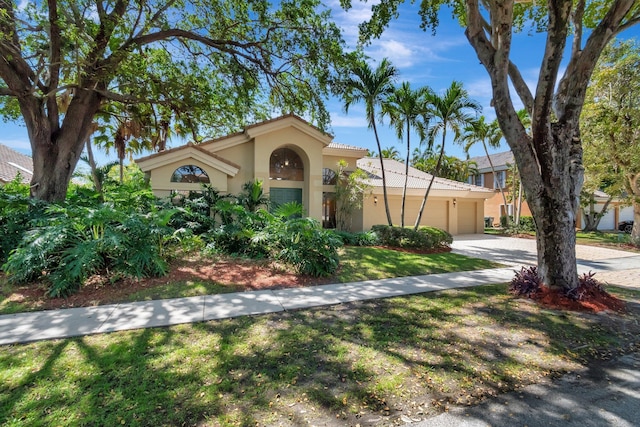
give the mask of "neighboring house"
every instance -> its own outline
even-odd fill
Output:
[[[494,179],[489,161],[486,156],[474,157],[468,160],[476,162],[479,175],[469,177],[469,183],[494,190],[495,194],[484,203],[485,217],[493,217],[493,224],[498,224],[500,217],[507,212],[512,215],[515,211],[513,201],[509,203],[510,195],[513,189],[508,186],[510,175],[510,167],[516,163],[511,151],[489,155],[496,172],[496,179]],[[633,208],[621,206],[621,200],[614,199],[609,205],[609,209],[605,215],[600,221],[598,230],[616,230],[618,222],[633,219]],[[595,209],[598,213],[601,210],[609,196],[605,193],[597,190],[594,194],[596,202]],[[527,203],[523,199],[521,216],[532,216]],[[504,190],[508,200],[506,208],[499,190],[501,186]],[[584,221],[581,213],[576,222],[576,228],[580,229]],[[517,193],[515,198],[517,202]]]
[[[486,201],[484,208],[486,218],[493,218],[492,224],[496,225],[500,223],[500,217],[507,214],[513,215],[517,206],[518,189],[516,189],[516,194],[509,203],[513,189],[508,186],[511,174],[510,167],[515,164],[515,160],[511,151],[507,151],[490,155],[491,161],[491,165],[486,155],[474,157],[468,160],[477,163],[478,174],[474,176],[469,176],[469,183],[489,189],[494,192],[493,196]],[[523,200],[520,216],[532,216],[527,203]],[[503,198],[500,192],[500,188],[502,188],[507,199],[506,207]],[[492,163],[496,172],[495,178],[491,167]]]
[[[196,145],[191,143],[135,160],[140,168],[149,175],[152,188],[156,196],[167,197],[175,192],[198,191],[204,182],[224,193],[239,194],[244,183],[257,179],[262,180],[265,193],[269,193],[271,200],[278,204],[293,201],[301,203],[310,217],[318,219],[327,227],[335,226],[335,172],[339,160],[346,160],[349,171],[358,167],[368,172],[372,189],[371,194],[367,194],[362,209],[354,213],[352,219],[352,231],[367,230],[376,224],[386,224],[379,160],[366,158],[367,149],[332,142],[332,137],[297,116],[291,114],[245,127],[242,131]],[[492,192],[472,185],[436,178],[421,223],[442,228],[454,234],[483,232],[484,201]],[[385,160],[385,166],[390,169],[387,175],[390,207],[394,223],[400,223],[400,207],[405,165],[398,162]],[[413,225],[430,176],[411,167],[406,213],[406,223]]]
[[[26,184],[30,183],[32,176],[33,163],[31,157],[20,153],[4,145],[0,144],[0,185],[1,185],[14,180],[17,175],[20,174],[22,182]]]

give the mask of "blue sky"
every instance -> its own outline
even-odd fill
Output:
[[[455,80],[461,81],[471,97],[483,106],[482,114],[491,120],[496,116],[489,104],[491,99],[491,90],[488,76],[465,37],[463,30],[447,11],[440,14],[440,25],[435,36],[420,29],[419,5],[407,2],[401,6],[399,19],[393,22],[380,39],[374,41],[364,50],[372,60],[372,67],[386,56],[400,71],[398,82],[409,81],[412,87],[428,86],[441,93]],[[363,104],[350,107],[349,114],[345,114],[340,99],[330,99],[328,105],[332,120],[331,132],[335,141],[371,149],[376,148],[373,132],[367,128]],[[531,88],[535,87],[545,39],[544,33],[531,35],[526,31],[515,36],[512,58]],[[350,46],[354,46],[357,39],[358,24],[369,17],[371,6],[376,0],[365,3],[353,0],[352,8],[347,13],[341,9],[338,0],[327,0],[326,4],[333,9],[335,21],[343,28],[345,39]],[[31,154],[26,129],[18,124],[1,122],[0,142],[26,154]],[[404,158],[404,142],[398,140],[390,128],[383,125],[381,129],[381,143],[383,147],[395,146]],[[446,145],[446,153],[464,158],[462,148],[448,141]],[[636,26],[622,35],[626,38],[640,36],[640,28]],[[113,151],[110,156],[99,155],[99,163],[116,158]],[[471,156],[483,155],[482,147],[478,146],[471,150]],[[182,145],[183,141],[171,141],[170,146]],[[498,151],[506,151],[508,146],[504,144]],[[417,141],[414,137],[411,142],[414,147]]]

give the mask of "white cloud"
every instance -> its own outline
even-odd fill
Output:
[[[389,39],[385,40],[381,40],[376,43],[374,48],[366,51],[369,56],[378,61],[388,57],[392,64],[399,68],[410,67],[414,65],[415,61],[418,57],[417,52],[412,47],[408,45],[393,39]]]
[[[334,127],[357,128],[367,127],[367,122],[366,118],[362,115],[346,116],[340,113],[335,112],[331,112],[331,126]]]
[[[492,99],[492,90],[490,78],[487,76],[474,80],[468,81],[464,83],[464,87],[468,92],[470,97],[476,99],[480,100],[480,98],[485,99]]]

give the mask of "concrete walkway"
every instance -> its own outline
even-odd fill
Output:
[[[535,264],[536,255],[535,240],[481,235],[457,236],[452,248],[454,252],[500,262],[509,266],[505,268],[398,278],[268,291],[245,292],[163,300],[157,300],[79,308],[34,312],[0,316],[0,345],[70,337],[142,328],[157,327],[250,315],[262,314],[363,300],[383,298],[494,283],[507,282],[513,277],[513,270],[522,265]],[[640,254],[580,245],[577,250],[580,271],[594,271],[603,275],[609,274],[608,282],[616,285],[640,287]]]
[[[82,308],[43,311],[0,316],[0,345],[111,332],[133,329],[156,327],[291,310],[363,300],[383,298],[509,281],[513,275],[513,268],[497,269],[407,277],[290,289],[255,291],[172,299],[135,302]]]

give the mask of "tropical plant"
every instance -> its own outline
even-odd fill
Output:
[[[495,167],[489,154],[488,147],[495,149],[499,148],[502,137],[502,133],[497,120],[488,123],[483,115],[469,122],[469,124],[463,128],[463,133],[459,141],[464,144],[464,149],[467,154],[473,145],[479,142],[481,143],[486,157],[490,166],[494,183],[497,186],[503,200],[504,205],[506,210],[507,204],[507,199],[504,187],[498,179]]]
[[[383,158],[382,150],[376,124],[376,109],[386,102],[386,98],[393,93],[393,83],[398,73],[397,69],[385,58],[380,63],[376,69],[372,70],[370,66],[364,61],[360,61],[352,68],[350,77],[345,81],[345,90],[343,95],[344,103],[344,108],[347,113],[351,105],[358,102],[364,102],[368,127],[373,129],[378,151],[378,158],[380,162],[385,210],[388,224],[392,226],[392,221],[388,201],[385,168]]]
[[[27,232],[17,248],[9,257],[4,267],[11,283],[20,284],[42,279],[49,284],[47,293],[53,297],[66,296],[78,290],[91,275],[108,273],[111,280],[121,277],[132,277],[137,278],[164,275],[167,269],[167,258],[170,253],[166,247],[171,241],[173,230],[167,225],[174,211],[170,210],[154,210],[145,214],[133,212],[126,213],[107,203],[95,208],[72,206],[50,205],[45,211],[46,220],[42,220]]]
[[[381,153],[382,158],[400,161],[400,154],[396,147],[394,146],[391,146],[384,148]]]
[[[18,246],[24,235],[30,228],[32,224],[42,217],[46,203],[33,199],[29,198],[29,184],[22,184],[22,178],[19,173],[12,181],[0,186],[0,234],[2,237],[0,240],[0,265],[5,262],[11,252]]]
[[[422,141],[424,137],[425,130],[428,125],[428,117],[424,114],[427,108],[425,96],[430,93],[430,89],[426,87],[420,88],[416,90],[411,89],[409,82],[403,82],[400,87],[395,88],[394,92],[389,96],[383,106],[383,113],[389,116],[391,125],[393,126],[396,132],[396,136],[401,140],[406,136],[406,151],[405,172],[401,205],[401,227],[405,226],[405,211],[407,187],[409,176],[409,168],[411,149],[410,136],[413,129]],[[420,120],[426,117],[426,121]]]
[[[371,190],[371,186],[367,180],[368,176],[362,169],[356,169],[355,171],[347,172],[348,163],[344,160],[338,162],[338,168],[336,172],[337,180],[335,186],[336,214],[336,229],[344,231],[350,231],[351,227],[353,211],[362,208],[363,201],[365,197]]]
[[[414,150],[412,158],[412,166],[417,169],[430,174],[443,178],[461,182],[466,182],[469,176],[478,174],[477,164],[473,161],[467,160],[462,160],[454,156],[449,156],[445,154],[440,161],[440,165],[439,170],[436,175],[436,166],[438,162],[439,156],[436,152],[439,149],[436,146],[436,151],[427,149],[424,153],[418,149]]]
[[[238,197],[238,202],[250,212],[255,212],[260,206],[268,208],[270,204],[270,200],[269,196],[264,194],[263,187],[263,181],[258,179],[245,183],[242,187],[242,191]]]
[[[469,98],[468,92],[464,89],[462,83],[454,81],[443,95],[432,93],[427,94],[427,109],[424,115],[425,122],[429,121],[429,126],[427,132],[427,138],[428,148],[433,147],[436,138],[439,133],[442,136],[438,158],[434,172],[425,192],[417,217],[414,228],[416,230],[418,229],[427,200],[436,175],[439,173],[441,164],[444,157],[447,132],[450,128],[456,136],[460,135],[465,126],[468,126],[474,118],[473,113],[477,113],[481,110],[481,106],[475,101]]]

